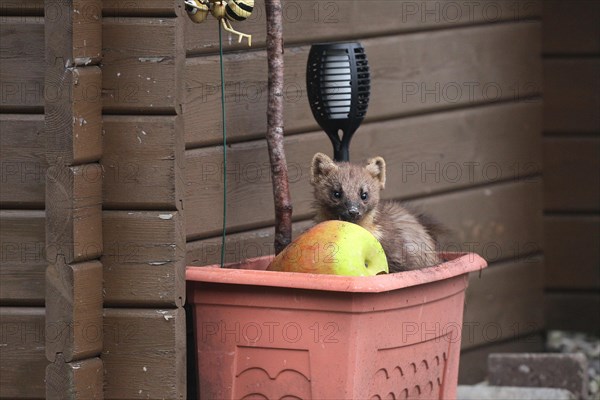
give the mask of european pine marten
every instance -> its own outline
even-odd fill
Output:
[[[411,213],[398,202],[380,200],[380,191],[385,187],[386,173],[385,160],[381,157],[370,158],[363,166],[344,162],[335,162],[322,153],[317,153],[313,158],[311,166],[311,183],[314,189],[316,216],[316,222],[334,219],[355,223],[369,230],[381,243],[387,257],[390,272],[394,272],[417,269],[438,264],[442,261],[436,251],[436,241],[433,235],[434,226],[430,224],[424,216]]]

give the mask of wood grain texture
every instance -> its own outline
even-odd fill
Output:
[[[545,169],[544,180],[544,210],[549,211],[600,211],[600,165],[600,137],[585,138],[551,137],[546,137],[543,142],[544,165]]]
[[[451,232],[442,239],[442,249],[448,251],[471,251],[481,255],[489,262],[511,260],[526,263],[535,262],[535,255],[540,253],[543,241],[541,212],[542,202],[541,183],[539,179],[535,182],[509,182],[491,185],[425,198],[411,202],[411,208],[427,212],[441,222]],[[250,257],[273,254],[273,227],[227,235],[225,255],[227,262],[235,262]],[[187,264],[203,266],[218,263],[220,259],[221,244],[219,236],[187,243]],[[297,235],[311,226],[313,222],[304,220],[293,223],[294,234]]]
[[[600,54],[600,3],[596,1],[582,0],[544,0],[542,9],[543,39],[543,53],[554,55],[565,55]]]
[[[45,71],[44,58],[44,19],[39,17],[3,17],[0,26],[0,34],[2,38],[0,57],[1,64],[0,77],[1,86],[0,93],[0,109],[4,112],[43,112],[44,102],[44,75]]]
[[[543,241],[542,206],[542,180],[539,176],[532,179],[518,182],[508,182],[480,187],[427,198],[410,203],[415,208],[431,215],[451,232],[441,239],[441,247],[447,251],[463,251],[476,252],[486,259],[488,263],[510,259],[529,261],[531,256],[541,252]]]
[[[103,19],[102,33],[104,78],[102,84],[87,87],[82,96],[95,102],[102,98],[106,112],[128,113],[139,112],[154,114],[159,113],[174,113],[180,109],[183,84],[183,71],[184,57],[182,28],[178,18],[161,19],[112,17]],[[2,71],[0,75],[2,85],[0,106],[2,110],[24,110],[28,112],[44,110],[44,96],[50,104],[54,104],[58,95],[67,92],[61,85],[63,73],[68,75],[68,71],[58,72],[44,81],[45,70],[44,55],[44,31],[43,18],[29,17],[24,24],[21,17],[6,17],[1,27],[2,37]],[[68,60],[64,55],[50,58],[52,65],[64,67]]]
[[[102,0],[102,15],[107,16],[151,16],[158,17],[175,16],[178,10],[183,8],[181,2],[176,0]],[[43,15],[44,11],[44,0],[1,0],[0,15]]]
[[[600,318],[597,311],[600,309],[600,295],[597,291],[592,293],[588,292],[579,292],[581,293],[567,292],[554,292],[546,293],[545,312],[548,329],[558,329],[562,330],[586,332],[596,335],[600,335]]]
[[[45,3],[46,9],[45,17],[46,65],[44,86],[46,141],[46,156],[49,164],[58,164],[67,166],[97,161],[102,153],[102,110],[101,95],[102,73],[99,67],[85,65],[98,63],[101,56],[101,2],[97,0],[74,0],[72,1],[49,1]]]
[[[54,263],[59,255],[64,257],[66,263],[84,261],[99,257],[102,252],[102,172],[100,164],[86,164],[74,167],[54,166],[49,168],[47,176],[46,204],[48,204],[46,212],[46,255],[49,263]]]
[[[105,209],[126,209],[169,210],[182,209],[184,185],[183,169],[184,150],[182,118],[173,116],[105,116],[104,121],[104,153],[100,162],[104,171],[103,190],[103,205]]]
[[[47,383],[46,390],[46,400],[99,400],[103,399],[103,364],[101,358],[92,358],[80,361],[66,362],[61,357],[57,357],[57,361],[47,366],[45,378]]]
[[[46,59],[51,66],[56,59],[61,59],[62,64],[66,67],[93,65],[98,64],[101,58],[102,36],[102,0],[49,0],[44,2],[45,10],[45,19]]]
[[[36,16],[44,16],[44,0],[0,0],[0,15],[5,16],[17,16],[21,17]]]
[[[49,164],[74,165],[97,161],[102,153],[102,122],[100,89],[102,73],[99,67],[92,66],[86,67],[64,67],[60,61],[47,69],[45,86],[46,100],[45,126],[46,146],[46,154]]]
[[[20,210],[0,210],[0,246],[1,250],[0,269],[0,305],[43,306],[45,297],[45,270],[47,264],[45,254],[45,211]]]
[[[530,257],[526,259],[517,259],[495,264],[484,270],[480,276],[476,273],[470,274],[466,298],[466,303],[462,333],[462,348],[466,349],[495,342],[513,340],[521,336],[544,331],[544,260],[540,257]]]
[[[172,309],[116,309],[106,308],[104,318],[104,348],[102,356],[105,370],[105,399],[180,399],[185,397],[185,374],[186,370],[185,355],[185,315],[182,308]]]
[[[430,0],[426,2],[398,0],[391,1],[381,0],[370,0],[368,4],[360,1],[337,1],[318,0],[307,2],[302,1],[284,2],[282,11],[284,31],[286,44],[311,43],[326,41],[356,40],[376,36],[406,32],[457,27],[474,24],[517,21],[540,17],[542,1],[512,2],[485,0],[469,3],[446,0]],[[186,48],[189,54],[195,55],[218,50],[218,33],[215,20],[210,17],[206,23],[196,24],[186,19]],[[234,27],[242,32],[253,35],[252,49],[265,48],[266,26],[266,12],[263,0],[257,0],[252,14],[246,21],[239,23],[234,22]],[[238,44],[236,40],[229,39],[225,47],[225,51],[233,51],[247,48],[246,43]]]
[[[184,184],[182,175],[184,146],[181,131],[182,127],[181,118],[173,116],[105,116],[103,120],[103,154],[100,162],[104,171],[103,191],[104,207],[127,209],[181,209]],[[0,139],[0,147],[3,188],[8,189],[0,191],[0,204],[4,207],[22,208],[43,208],[45,200],[45,177],[47,165],[45,150],[46,146],[44,127],[44,119],[43,115],[0,114],[0,126],[3,133]]]
[[[183,2],[175,0],[102,0],[103,11],[103,15],[108,17],[119,16],[129,16],[133,17],[140,16],[167,17],[173,17],[180,14],[183,8]]]
[[[598,133],[600,129],[600,77],[598,73],[600,66],[600,60],[592,58],[547,59],[543,61],[544,81],[544,131],[549,132],[555,132],[571,134],[576,133]]]
[[[532,176],[541,170],[540,131],[540,103],[513,103],[388,121],[363,125],[353,138],[351,160],[357,161],[380,154],[387,160],[388,180],[383,197],[392,198],[421,196],[445,190],[464,188],[472,185]],[[262,141],[234,144],[228,147],[228,230],[234,232],[269,225],[273,219],[273,203],[266,143]],[[223,173],[221,147],[186,151],[186,230],[188,240],[218,235],[221,229],[223,208],[222,203]],[[295,218],[307,218],[311,216],[313,196],[309,181],[309,163],[315,152],[331,148],[326,136],[322,131],[285,138],[291,193]]]
[[[486,346],[482,346],[461,352],[461,358],[459,366],[459,384],[466,384],[471,385],[483,382],[487,377],[487,359],[489,354],[496,353],[527,353],[545,352],[545,337],[541,334],[532,334],[534,335],[524,336],[511,341],[496,343],[492,343]]]
[[[541,92],[540,24],[535,22],[488,25],[431,32],[373,38],[361,41],[368,56],[371,73],[371,94],[367,121],[504,100],[522,101]],[[266,130],[267,79],[265,50],[246,53],[236,53],[225,56],[225,70],[228,138],[230,142],[263,137]],[[220,103],[218,56],[187,58],[185,73],[186,97],[184,108],[187,148],[217,143],[222,135]],[[305,86],[306,62],[310,46],[286,48],[285,57],[284,116],[286,133],[299,132],[317,128],[306,97]]]
[[[103,299],[102,264],[97,261],[91,261],[74,264],[66,264],[60,256],[55,263],[49,265],[46,271],[46,358],[53,363],[67,363],[99,355],[102,350],[102,309]],[[60,353],[61,359],[57,359]]]
[[[45,151],[44,116],[39,114],[28,115],[24,114],[0,114],[0,160],[0,179],[2,187],[0,194],[0,205],[4,208],[32,208],[43,209],[45,200],[45,177],[47,166]]]
[[[0,398],[7,399],[45,399],[45,370],[47,363],[44,352],[45,341],[44,334],[44,308],[16,307],[0,307],[0,325],[1,329],[0,342],[0,389]]]
[[[102,169],[98,161],[102,153],[102,71],[98,65],[102,57],[102,2],[98,0],[44,1],[45,41],[46,46],[45,106],[46,159],[49,165],[46,182],[46,254],[50,264],[46,270],[46,323],[45,327],[46,357],[51,363],[46,370],[46,398],[102,398],[103,391],[100,384],[103,378],[102,362],[98,359],[88,359],[100,355],[103,347],[103,283],[102,264],[95,260],[102,254]],[[77,366],[70,363],[87,359]]]
[[[546,266],[545,273],[546,287],[553,289],[600,289],[600,271],[598,267],[600,263],[600,220],[599,215],[566,215],[545,215],[544,220],[544,252],[546,256]]]
[[[101,260],[104,266],[104,280],[105,306],[132,307],[170,307],[183,305],[185,298],[185,267],[184,262],[185,242],[182,217],[177,211],[103,211],[104,250]]]
[[[175,114],[181,110],[184,59],[182,26],[180,18],[141,18],[109,17],[103,19],[103,72],[102,95],[105,113],[148,114]]]

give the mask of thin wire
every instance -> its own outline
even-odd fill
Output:
[[[222,126],[223,136],[223,217],[221,259],[220,265],[222,269],[224,264],[225,252],[226,231],[227,213],[227,154],[226,150],[227,146],[226,123],[225,94],[223,55],[222,36],[221,22],[219,19],[219,45],[220,67],[221,91]]]

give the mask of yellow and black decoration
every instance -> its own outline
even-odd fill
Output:
[[[254,6],[254,0],[184,0],[185,8],[189,17],[193,22],[198,23],[205,21],[209,13],[219,20],[225,30],[238,36],[240,43],[245,36],[248,40],[248,45],[251,46],[251,35],[245,34],[234,30],[229,21],[242,21],[248,18],[252,13]]]

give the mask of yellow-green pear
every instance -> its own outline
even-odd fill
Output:
[[[386,256],[380,242],[367,230],[356,224],[348,222],[335,220],[329,220],[318,224],[302,234],[277,255],[267,269],[273,271],[296,272],[322,274],[331,274],[353,276],[370,276],[389,272]]]

